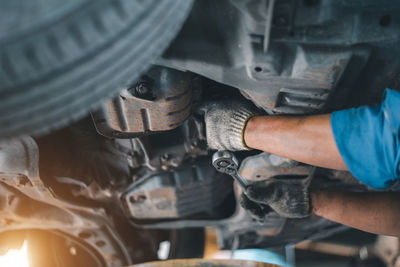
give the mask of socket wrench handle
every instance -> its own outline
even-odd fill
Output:
[[[213,154],[212,159],[212,164],[216,169],[218,171],[229,175],[235,180],[236,180],[239,185],[242,189],[243,192],[246,196],[246,190],[249,184],[247,180],[240,176],[239,171],[238,173],[239,164],[237,159],[232,152],[226,150],[224,151],[218,151]],[[260,208],[263,211],[265,208],[261,205],[262,204],[256,203]],[[261,225],[264,221],[264,219],[258,219],[258,221]]]
[[[243,192],[246,192],[246,189],[249,184],[247,180],[240,176],[239,172],[238,174],[238,169],[239,165],[237,159],[232,152],[228,151],[218,151],[213,154],[212,161],[213,166],[215,167],[217,171],[227,174],[233,177],[243,189]]]

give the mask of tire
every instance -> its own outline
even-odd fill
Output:
[[[104,100],[111,97],[123,88],[132,84],[167,47],[180,29],[191,8],[192,0],[73,0],[69,1],[55,0],[46,0],[36,1],[24,0],[14,1],[0,0],[0,138],[13,137],[24,134],[43,134],[53,129],[62,127],[82,117],[95,108]]]

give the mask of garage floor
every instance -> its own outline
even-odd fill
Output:
[[[347,231],[337,234],[326,239],[312,242],[306,241],[296,244],[292,250],[283,248],[273,248],[269,250],[287,259],[287,266],[298,267],[315,267],[319,266],[334,267],[378,267],[382,266],[393,267],[400,267],[400,243],[398,238],[385,236],[379,236],[352,229],[347,230]],[[228,259],[234,257],[234,252],[227,250],[220,250],[217,243],[216,234],[214,230],[210,228],[206,230],[206,245],[204,258],[209,259]]]

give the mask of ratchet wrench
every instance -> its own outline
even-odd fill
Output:
[[[212,162],[213,166],[217,169],[217,171],[227,174],[233,177],[234,180],[236,180],[243,190],[244,194],[246,191],[246,189],[249,184],[247,180],[240,176],[238,172],[238,168],[239,166],[237,158],[236,158],[232,152],[228,151],[218,151],[213,154],[212,158]]]
[[[212,159],[212,164],[216,169],[218,171],[229,175],[235,180],[236,180],[239,185],[242,189],[243,192],[246,196],[246,190],[249,184],[250,184],[247,180],[240,176],[239,171],[238,173],[239,164],[237,159],[232,152],[226,150],[224,151],[218,151],[213,154]],[[266,208],[262,205],[258,203],[256,203],[263,212]],[[257,221],[262,224],[264,221],[264,219],[258,219]]]

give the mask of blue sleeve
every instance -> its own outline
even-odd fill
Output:
[[[331,125],[335,141],[339,151],[345,163],[352,175],[368,186],[378,189],[384,189],[390,187],[400,179],[400,93],[394,90],[386,89],[384,99],[380,105],[366,106],[333,112],[331,116]]]

